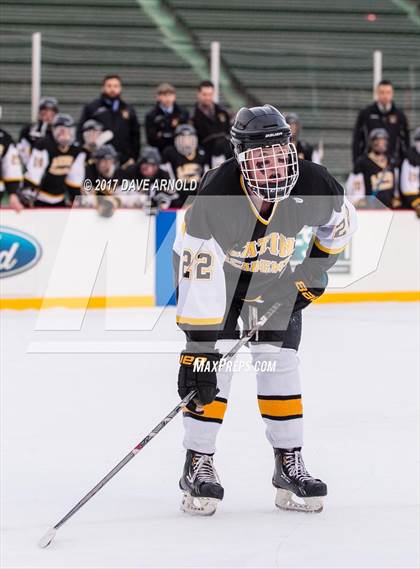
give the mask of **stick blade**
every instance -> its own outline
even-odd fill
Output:
[[[57,530],[53,528],[50,528],[43,537],[39,540],[38,544],[40,548],[45,548],[49,546],[53,540],[57,532]]]

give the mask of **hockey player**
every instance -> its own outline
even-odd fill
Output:
[[[182,207],[189,196],[196,195],[199,183],[203,175],[208,168],[207,160],[205,151],[198,146],[198,140],[195,128],[188,124],[182,124],[176,128],[175,133],[174,146],[166,147],[162,154],[162,160],[163,166],[169,173],[171,179],[184,181],[183,189],[178,192],[179,196],[172,202],[171,207],[178,208]]]
[[[186,458],[180,486],[184,494],[182,508],[186,513],[212,515],[225,493],[214,466],[215,441],[226,409],[232,374],[231,369],[220,364],[221,356],[239,336],[238,318],[246,330],[277,301],[282,307],[268,320],[249,344],[257,376],[258,402],[269,442],[273,447],[275,464],[272,482],[277,489],[276,504],[280,508],[320,512],[327,488],[325,483],[309,474],[302,459],[302,406],[297,354],[301,333],[301,311],[324,292],[327,282],[327,271],[335,262],[355,229],[354,207],[344,198],[343,189],[324,167],[298,159],[290,128],[282,114],[269,104],[261,107],[242,108],[236,116],[231,132],[234,157],[207,173],[201,183],[200,192],[187,212],[185,233],[177,238],[174,248],[178,279],[177,323],[186,333],[186,349],[181,353],[177,392],[183,398],[192,390],[197,390],[197,396],[184,412]],[[296,237],[305,225],[313,227],[314,236],[304,261],[292,272],[289,263],[295,247]],[[272,362],[271,371],[261,371],[268,360]]]
[[[5,190],[9,197],[9,206],[16,211],[20,211],[24,208],[18,197],[17,192],[22,182],[23,178],[22,168],[17,149],[11,136],[8,132],[0,128],[0,182],[3,183]],[[0,201],[1,199],[1,192],[0,194]]]
[[[46,207],[62,207],[68,205],[68,200],[72,201],[75,195],[79,195],[82,178],[77,179],[68,177],[74,162],[77,161],[82,166],[85,156],[75,138],[75,124],[73,118],[66,114],[58,114],[52,124],[52,136],[43,139],[36,143],[31,154],[24,180],[26,186],[21,193],[27,206]]]
[[[396,187],[396,174],[394,160],[389,158],[388,152],[389,144],[389,137],[388,133],[385,129],[379,128],[371,131],[369,135],[369,153],[358,158],[353,171],[348,178],[346,185],[347,192],[352,202],[358,207],[377,207],[378,200],[388,207],[392,207],[394,203]]]
[[[102,217],[111,217],[114,213],[115,209],[121,204],[117,196],[124,174],[122,170],[119,166],[118,154],[111,144],[105,144],[96,150],[93,154],[93,159],[86,169],[85,179],[90,181],[91,192],[89,195],[91,202],[89,205],[94,205]]]
[[[110,130],[106,130],[103,124],[93,119],[89,119],[83,124],[81,129],[82,135],[82,149],[85,151],[87,160],[88,162],[92,154],[100,147],[110,142],[113,137],[113,132]]]
[[[300,137],[301,123],[298,114],[293,112],[285,113],[285,121],[289,124],[292,134],[292,140],[296,147],[299,159],[304,160],[308,160],[320,164],[321,162],[321,158],[319,150],[315,150],[310,144],[305,141],[300,140],[299,135]]]
[[[20,133],[18,145],[18,149],[21,160],[25,167],[28,163],[34,144],[46,136],[51,136],[51,126],[54,119],[59,111],[58,106],[58,102],[56,98],[47,96],[40,98],[39,107],[38,122],[24,126]]]
[[[402,163],[400,181],[400,190],[402,197],[404,206],[408,208],[413,208],[416,212],[417,215],[420,219],[420,127],[417,127],[414,133],[414,144],[408,151]]]
[[[161,160],[159,152],[156,148],[151,147],[147,147],[142,150],[139,161],[134,165],[126,169],[125,176],[127,183],[128,192],[119,197],[125,207],[144,207],[147,213],[151,215],[155,214],[161,209],[166,209],[171,206],[172,200],[178,196],[175,189],[171,190],[169,174],[160,168]]]

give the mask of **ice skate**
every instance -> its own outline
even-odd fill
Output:
[[[179,484],[184,493],[181,505],[181,510],[187,513],[194,515],[210,516],[214,514],[220,501],[223,500],[224,490],[220,483],[218,476],[213,464],[213,456],[204,454],[197,453],[188,449],[186,457],[183,474],[180,480]]]
[[[318,513],[322,511],[323,507],[323,496],[327,496],[327,487],[325,483],[320,480],[313,477],[307,472],[300,449],[293,449],[289,450],[279,449],[274,449],[275,459],[275,468],[272,482],[277,491],[275,502],[276,506],[281,509],[306,512],[311,513]]]

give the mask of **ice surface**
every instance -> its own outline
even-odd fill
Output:
[[[55,523],[169,411],[178,400],[176,390],[177,355],[183,336],[175,329],[173,308],[165,310],[151,331],[104,332],[104,311],[89,311],[81,332],[34,332],[37,312],[3,312],[1,388],[2,414],[2,565],[3,569],[175,568],[413,568],[418,566],[417,426],[418,408],[418,304],[319,305],[306,310],[300,353],[305,411],[305,460],[310,472],[328,482],[329,493],[323,514],[309,515],[276,510],[271,482],[273,460],[255,398],[255,380],[251,371],[235,377],[226,419],[218,443],[216,464],[227,493],[214,518],[190,518],[178,510],[181,497],[177,484],[183,460],[181,419],[177,418],[70,521],[61,528],[51,546],[43,551],[36,544],[48,528]],[[134,322],[150,321],[154,309],[115,311],[112,320],[130,329]],[[63,322],[68,314],[65,310],[52,310],[51,317]],[[83,344],[87,353],[76,353]],[[47,353],[53,349],[68,353]]]

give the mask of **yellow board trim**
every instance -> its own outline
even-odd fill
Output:
[[[284,417],[303,414],[302,399],[272,400],[258,399],[258,403],[261,415],[269,415],[275,417]]]
[[[409,302],[420,301],[420,291],[386,291],[382,292],[356,292],[334,293],[326,293],[313,302],[317,304],[322,303],[338,303],[361,302]]]
[[[151,307],[156,306],[154,296],[113,296],[109,297],[81,297],[31,298],[0,298],[0,309],[7,309],[16,310],[54,308],[58,307],[79,309],[124,308]],[[387,291],[385,292],[362,292],[326,293],[316,300],[315,304],[362,302],[413,302],[420,301],[420,291]],[[223,319],[211,318],[207,319],[178,317],[177,322],[181,324],[205,324],[209,325],[221,323]]]
[[[330,249],[326,247],[321,244],[318,238],[315,239],[315,244],[318,249],[328,254],[339,254],[343,251],[345,250],[346,246],[336,249]]]
[[[200,324],[205,325],[213,325],[220,324],[223,320],[223,318],[196,318],[190,317],[176,316],[176,322],[179,324],[187,324],[196,325]]]
[[[63,307],[61,308],[88,309],[119,308],[150,307],[155,306],[155,300],[154,296],[111,296],[109,297],[67,297],[33,298],[0,298],[0,309],[24,310],[29,309],[39,310],[41,309]]]

